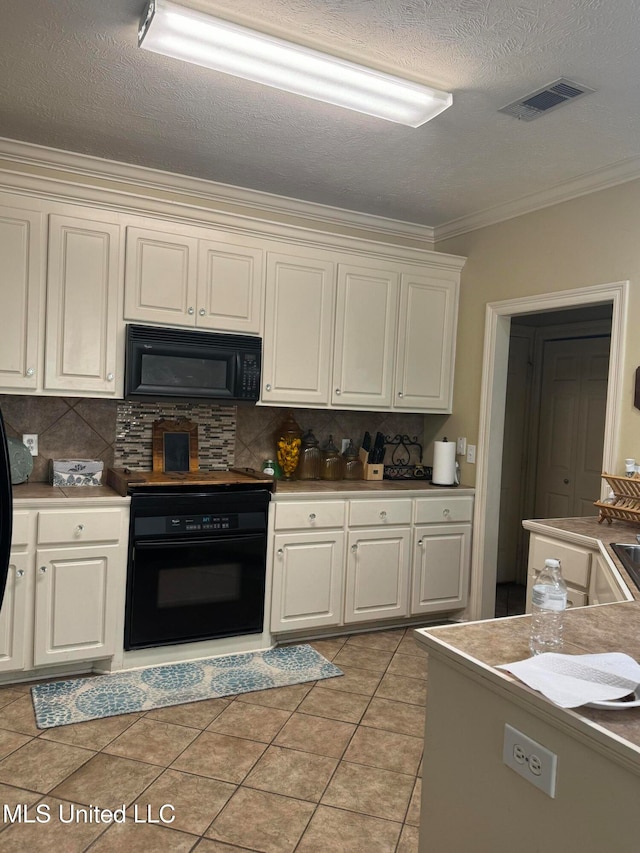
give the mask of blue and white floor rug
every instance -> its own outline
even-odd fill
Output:
[[[113,674],[56,681],[33,686],[31,690],[37,725],[41,729],[186,703],[341,676],[343,672],[307,644],[205,659],[193,662],[168,664]]]

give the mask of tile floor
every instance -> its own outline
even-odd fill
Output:
[[[18,853],[56,850],[65,853],[126,851],[130,853],[247,853],[417,853],[422,751],[426,691],[427,657],[414,641],[411,630],[398,629],[321,640],[311,644],[345,673],[333,679],[43,730],[36,729],[28,684],[0,688],[0,852]],[[123,809],[127,812],[115,812],[122,822],[101,822],[99,809]],[[20,803],[31,822],[10,822]],[[175,816],[170,826],[159,819]]]

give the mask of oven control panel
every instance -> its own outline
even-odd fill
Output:
[[[208,532],[237,529],[238,527],[238,517],[237,513],[221,515],[215,514],[190,515],[186,516],[180,515],[166,517],[166,533],[180,533],[184,534]]]

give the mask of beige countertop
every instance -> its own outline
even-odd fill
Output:
[[[496,689],[503,689],[514,702],[535,708],[540,713],[548,715],[617,754],[619,758],[640,774],[640,708],[625,710],[597,710],[584,707],[572,710],[560,708],[504,671],[496,670],[495,666],[529,658],[528,641],[531,617],[526,615],[450,626],[418,629],[415,633],[416,638],[430,653],[447,658],[454,664],[467,670],[472,677],[488,679]],[[565,652],[569,654],[624,652],[640,662],[640,602],[632,601],[573,609],[565,612]]]
[[[45,505],[49,506],[67,503],[80,500],[100,504],[113,504],[126,505],[130,503],[130,498],[120,496],[111,486],[85,486],[55,487],[45,483],[27,483],[13,485],[13,500],[15,508],[22,508]]]
[[[408,492],[414,492],[422,494],[458,495],[473,496],[475,491],[472,487],[462,485],[455,487],[438,486],[424,480],[383,480],[375,481],[353,480],[329,481],[300,481],[279,479],[276,486],[275,497],[282,495],[310,495],[325,496],[333,494],[343,497],[347,493]]]
[[[544,534],[555,535],[567,541],[591,546],[600,547],[603,553],[616,568],[622,577],[634,599],[640,601],[640,591],[629,575],[611,547],[611,543],[635,543],[636,535],[640,534],[640,525],[620,520],[612,520],[611,524],[606,521],[599,523],[597,516],[589,517],[546,519],[531,519],[523,521],[524,528],[530,531]]]

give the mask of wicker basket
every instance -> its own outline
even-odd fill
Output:
[[[594,505],[598,507],[600,512],[599,517],[600,523],[606,519],[609,524],[614,519],[640,523],[640,475],[635,474],[631,477],[611,475],[603,472],[602,476],[610,486],[614,494],[614,499],[609,502],[596,501]]]

